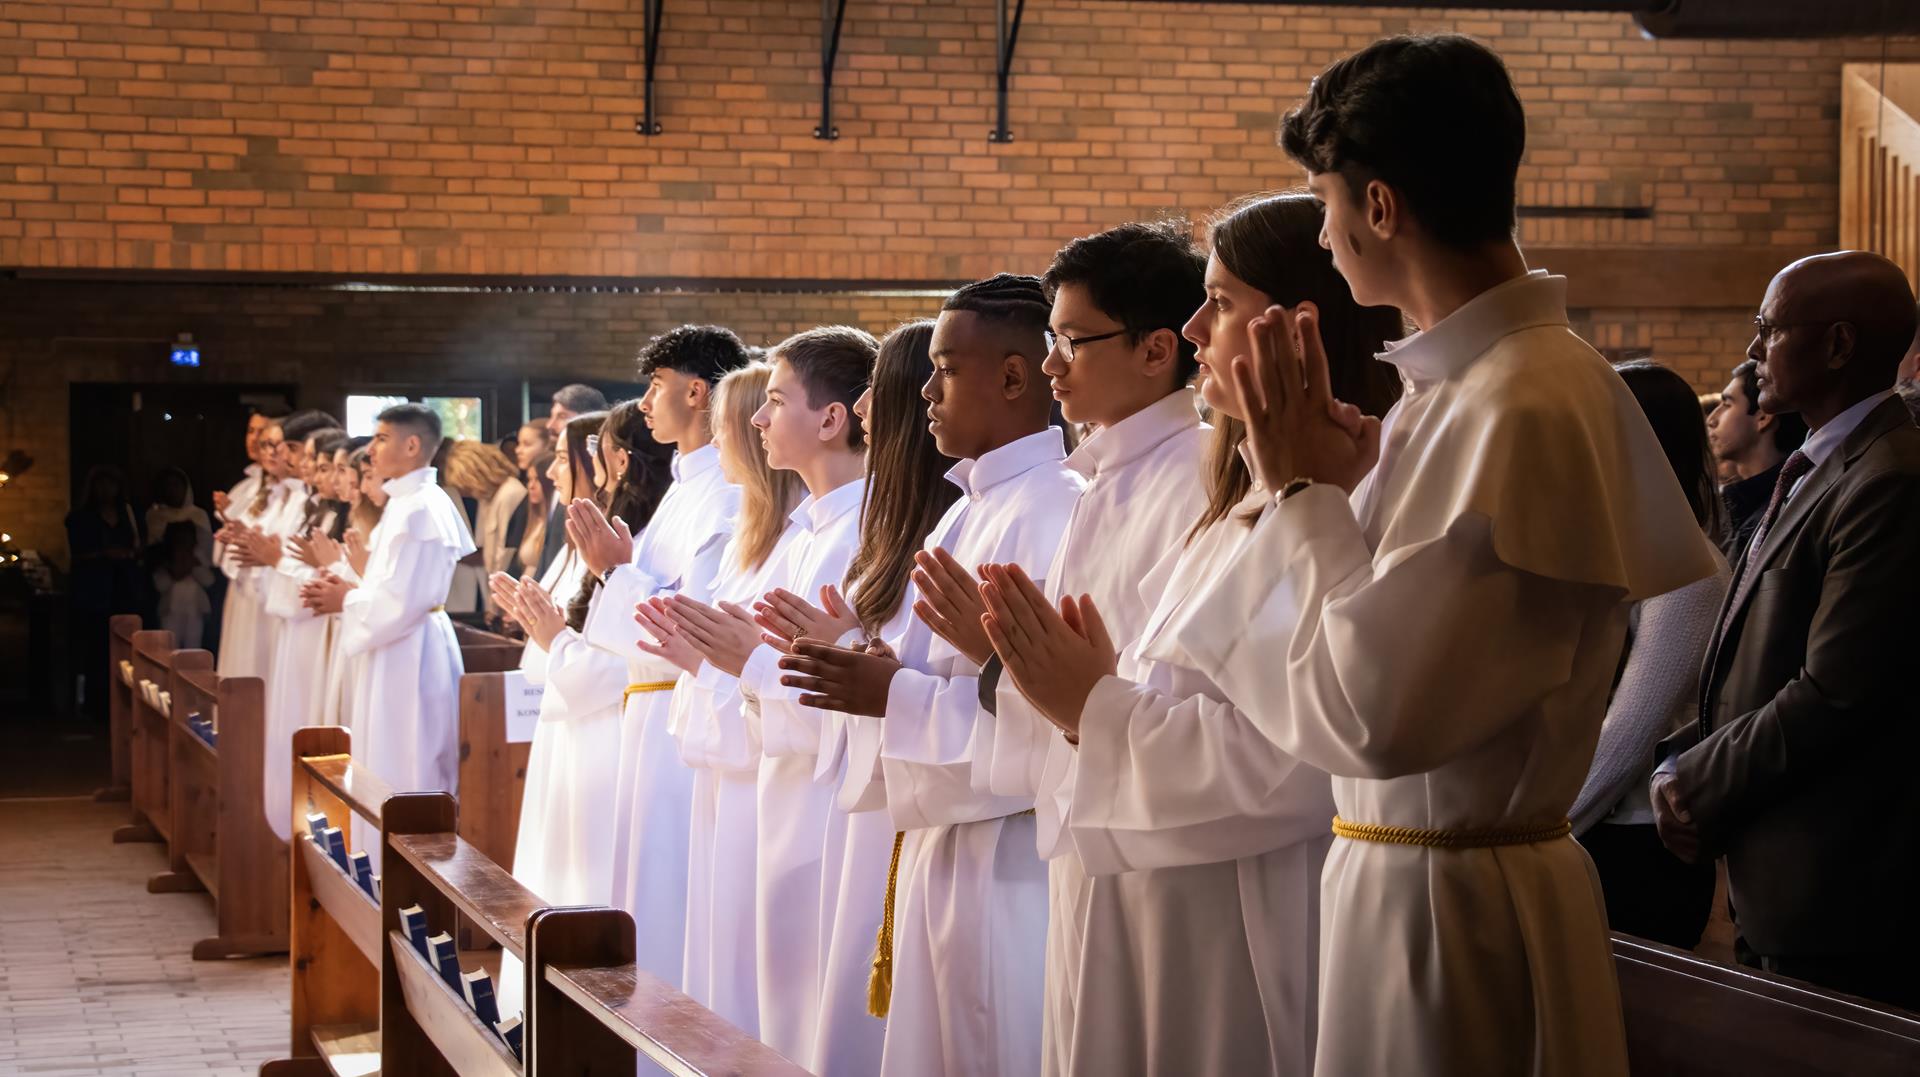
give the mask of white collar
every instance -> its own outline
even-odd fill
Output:
[[[435,481],[437,477],[437,469],[431,466],[423,466],[395,479],[388,480],[382,487],[390,498],[409,493]]]
[[[1099,472],[1134,460],[1156,448],[1177,434],[1201,425],[1192,389],[1182,388],[1141,409],[1109,427],[1098,430],[1079,445],[1067,459],[1067,465],[1084,476],[1091,476]]]
[[[1872,410],[1894,393],[1891,389],[1869,397],[1843,411],[1817,430],[1810,433],[1800,450],[1814,466],[1820,465],[1843,445],[1846,440]]]
[[[865,492],[865,478],[860,478],[846,483],[818,497],[810,495],[801,501],[789,516],[790,522],[804,530],[817,533],[836,520],[857,509],[860,505]]]
[[[1065,457],[1063,434],[1057,427],[1049,426],[1040,431],[1015,440],[983,454],[976,459],[962,460],[946,473],[946,478],[957,486],[970,498],[976,498],[992,487],[1046,463],[1063,461]]]
[[[710,442],[697,450],[683,454],[676,451],[671,462],[671,472],[673,481],[677,483],[688,481],[720,466],[719,450],[716,445]]]
[[[1566,278],[1537,269],[1480,293],[1430,328],[1388,345],[1378,358],[1393,364],[1413,381],[1438,381],[1459,373],[1506,335],[1531,327],[1569,324],[1566,311]]]

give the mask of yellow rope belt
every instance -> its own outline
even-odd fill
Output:
[[[893,976],[893,937],[898,875],[905,831],[898,831],[895,835],[891,857],[881,924],[876,941],[876,951],[872,961],[869,983],[869,1014],[883,1019],[889,1016]],[[1035,815],[1035,809],[1028,809],[1005,818],[1016,818]]]
[[[436,605],[430,608],[429,613],[435,613],[444,612],[446,608],[444,604]]]
[[[1466,829],[1448,830],[1351,823],[1336,815],[1332,822],[1332,832],[1339,837],[1370,842],[1448,849],[1465,849],[1532,844],[1561,838],[1571,834],[1571,822],[1565,819],[1555,824],[1523,828]]]
[[[647,682],[628,685],[623,692],[622,699],[622,706],[623,712],[627,703],[634,695],[639,694],[663,691],[673,691],[678,681],[665,681]]]

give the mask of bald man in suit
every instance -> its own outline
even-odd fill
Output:
[[[1915,298],[1899,268],[1875,254],[1844,252],[1796,261],[1775,277],[1762,302],[1749,355],[1759,362],[1759,406],[1768,413],[1799,412],[1812,433],[1787,460],[1760,526],[1743,552],[1703,670],[1699,723],[1663,742],[1651,793],[1661,837],[1683,860],[1726,855],[1736,922],[1759,967],[1839,991],[1920,1009],[1920,943],[1904,919],[1920,883],[1920,784],[1912,770],[1920,754],[1920,717],[1909,666],[1911,632],[1920,601],[1920,429],[1890,387],[1915,327]]]

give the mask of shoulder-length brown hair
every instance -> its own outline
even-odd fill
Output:
[[[1349,286],[1333,265],[1331,253],[1318,244],[1325,212],[1307,192],[1291,191],[1247,197],[1222,209],[1209,230],[1213,253],[1227,271],[1277,304],[1291,308],[1309,300],[1317,306],[1319,331],[1327,354],[1333,395],[1378,418],[1398,399],[1401,388],[1396,372],[1375,358],[1384,344],[1403,335],[1404,320],[1394,307],[1362,307],[1353,301]],[[1216,412],[1208,462],[1209,503],[1189,535],[1189,540],[1228,515],[1252,488],[1251,475],[1238,450],[1246,434],[1243,422]]]
[[[929,353],[934,321],[916,320],[894,329],[881,343],[871,382],[867,493],[862,509],[859,544],[846,572],[844,587],[857,617],[868,633],[876,632],[897,613],[904,598],[914,556],[960,491],[943,476],[956,462],[938,452],[926,420],[920,390],[933,371]]]

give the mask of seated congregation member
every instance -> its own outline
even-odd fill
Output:
[[[881,1073],[1033,1073],[1040,1068],[1047,893],[1045,868],[1037,856],[1031,797],[999,797],[974,790],[971,733],[981,718],[978,665],[912,618],[874,654],[804,641],[781,663],[802,704],[875,718],[879,745],[863,749],[849,736],[850,759],[878,750],[892,823],[904,832],[891,885],[891,987]],[[958,289],[943,305],[931,342],[932,373],[922,390],[935,442],[942,453],[960,460],[947,476],[964,493],[927,538],[926,549],[946,548],[961,565],[1008,561],[1050,563],[1083,482],[1066,464],[1062,434],[1048,423],[1052,397],[1042,372],[1049,302],[1038,278],[1003,274]]]
[[[473,503],[473,534],[480,558],[479,570],[485,578],[497,573],[520,575],[516,551],[525,528],[527,489],[516,473],[513,461],[494,445],[482,441],[458,440],[448,443],[445,484],[455,495]],[[497,611],[489,593],[482,604],[488,622],[497,621]]]
[[[860,537],[841,584],[826,584],[810,599],[782,587],[767,594],[755,605],[756,620],[767,630],[766,641],[789,652],[798,640],[833,641],[858,648],[900,631],[912,617],[911,558],[959,493],[943,476],[956,462],[938,452],[927,425],[920,390],[932,373],[928,352],[934,323],[925,319],[900,326],[881,342],[869,387],[853,405],[869,441],[867,491],[860,512]],[[837,746],[822,753],[819,778],[833,790],[839,812],[826,837],[837,854],[822,857],[823,971],[816,1042],[820,1073],[875,1073],[878,1059],[837,1047],[867,1028],[884,1029],[874,1018],[886,1018],[891,969],[892,942],[882,929],[889,871],[900,838],[888,813],[877,757],[877,719],[825,711],[822,744]],[[850,735],[851,725],[869,722],[869,736]]]
[[[1712,863],[1689,865],[1661,846],[1647,794],[1657,742],[1697,720],[1699,670],[1727,591],[1730,574],[1716,547],[1716,573],[1681,588],[1636,602],[1630,610],[1626,656],[1614,686],[1591,769],[1569,815],[1576,836],[1592,858],[1602,885],[1610,929],[1686,949],[1697,947],[1708,920],[1716,881]],[[1615,367],[1644,411],[1707,538],[1718,541],[1721,521],[1711,454],[1692,388],[1679,374],[1644,359]]]
[[[1563,279],[1529,271],[1514,241],[1516,175],[1526,137],[1523,111],[1500,58],[1466,36],[1387,38],[1329,66],[1282,124],[1282,147],[1303,166],[1327,216],[1321,236],[1358,304],[1398,306],[1421,331],[1386,352],[1407,388],[1383,425],[1333,395],[1318,315],[1272,307],[1250,326],[1250,354],[1231,362],[1254,475],[1273,495],[1240,550],[1194,592],[1189,613],[1163,637],[1280,751],[1333,775],[1336,839],[1323,872],[1317,1074],[1625,1073],[1625,1041],[1601,892],[1565,817],[1587,772],[1625,635],[1628,604],[1712,575],[1712,554],[1643,415],[1613,369],[1568,327]],[[1191,785],[1191,768],[1155,768],[1141,779]]]
[[[723,376],[747,363],[744,346],[731,331],[715,326],[682,326],[651,340],[638,357],[639,370],[650,386],[638,405],[655,442],[674,447],[670,482],[637,538],[625,519],[609,517],[594,503],[576,498],[569,508],[567,533],[596,582],[583,632],[589,642],[627,662],[614,816],[617,830],[613,867],[614,904],[634,913],[637,926],[637,965],[676,987],[682,972],[692,780],[670,731],[671,693],[681,670],[637,647],[642,631],[634,616],[641,601],[682,591],[701,596],[710,594],[739,504],[739,489],[726,481],[710,436],[711,391]]]
[[[1318,240],[1324,219],[1310,195],[1260,197],[1228,209],[1212,229],[1204,298],[1182,331],[1198,348],[1202,394],[1215,420],[1199,507],[1156,565],[1142,569],[1140,591],[1155,604],[1141,611],[1092,591],[1063,604],[1104,626],[1099,650],[1051,610],[1061,601],[1026,584],[1024,570],[988,567],[995,624],[1032,626],[1001,630],[995,642],[1011,674],[1000,691],[1016,686],[1065,733],[1050,768],[1039,806],[1064,822],[1053,878],[1078,877],[1077,911],[1070,920],[1055,919],[1048,944],[1074,994],[1062,1000],[1049,980],[1049,1013],[1066,1021],[1050,1045],[1052,1073],[1303,1073],[1312,1069],[1320,875],[1333,808],[1327,775],[1277,749],[1169,637],[1195,612],[1194,599],[1249,541],[1272,491],[1254,482],[1243,455],[1245,409],[1229,378],[1228,363],[1249,351],[1249,325],[1275,303],[1319,323],[1335,388],[1369,415],[1385,413],[1399,389],[1373,355],[1402,328],[1396,309],[1359,307]]]
[[[442,604],[456,564],[474,549],[458,509],[438,483],[432,463],[442,435],[438,414],[421,404],[399,404],[381,411],[368,452],[369,471],[387,498],[357,580],[333,571],[322,574],[303,588],[303,599],[316,614],[340,613],[341,656],[365,656],[354,691],[352,751],[356,761],[394,789],[457,791],[457,685],[463,670],[458,641]]]
[[[1092,431],[1071,451],[1066,465],[1086,480],[1058,549],[1031,568],[1045,577],[1049,594],[1090,594],[1108,610],[1116,638],[1130,640],[1142,626],[1154,593],[1143,585],[1154,565],[1177,544],[1204,506],[1202,468],[1207,432],[1189,384],[1195,371],[1194,346],[1181,338],[1180,327],[1203,301],[1204,258],[1194,247],[1186,221],[1128,224],[1073,241],[1057,253],[1043,281],[1051,300],[1048,352],[1041,368],[1066,421]],[[1069,1072],[1076,1000],[1105,986],[1080,982],[1082,949],[1090,937],[1089,881],[1064,841],[1061,807],[1070,789],[1073,751],[1005,681],[997,698],[983,691],[996,713],[974,726],[975,788],[998,795],[1035,799],[1039,855],[1050,860],[1045,1037],[1047,1072]],[[919,556],[917,613],[937,634],[976,665],[987,666],[994,653],[982,627],[976,566],[961,564],[942,548]]]
[[[1715,459],[1733,474],[1720,489],[1728,518],[1720,546],[1730,559],[1737,559],[1751,537],[1767,504],[1785,458],[1806,439],[1806,426],[1794,413],[1766,414],[1759,407],[1758,364],[1749,358],[1738,365],[1706,422]]]
[[[1725,855],[1734,921],[1760,968],[1908,1009],[1920,1009],[1919,946],[1887,918],[1920,887],[1920,792],[1910,772],[1920,738],[1906,665],[1920,585],[1912,557],[1920,544],[1920,429],[1890,387],[1904,348],[1915,332],[1915,298],[1899,268],[1877,254],[1844,252],[1802,259],[1780,271],[1765,293],[1749,355],[1759,363],[1759,408],[1771,414],[1798,412],[1812,434],[1784,463],[1768,506],[1735,567],[1733,589],[1706,654],[1699,721],[1663,743],[1652,790],[1656,824],[1668,848],[1690,862]]]
[[[637,643],[644,652],[672,663],[682,671],[673,694],[672,727],[684,763],[693,770],[683,991],[749,1034],[760,1035],[754,920],[759,734],[737,676],[710,662],[665,611],[666,599],[656,597],[637,606],[636,615],[648,630]],[[799,530],[789,519],[804,491],[795,473],[773,469],[751,420],[765,404],[770,368],[759,362],[729,372],[717,386],[710,415],[723,478],[740,491],[740,506],[712,593],[716,601],[743,602],[759,596]],[[787,986],[805,994],[804,982]]]

